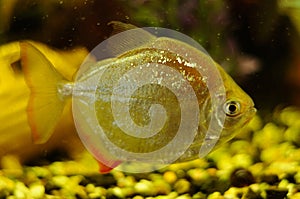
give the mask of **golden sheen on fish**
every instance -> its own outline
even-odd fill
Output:
[[[188,37],[178,32],[162,28],[137,28],[131,25],[118,22],[112,22],[113,27],[119,32],[97,46],[85,60],[74,79],[69,79],[58,73],[49,61],[33,46],[25,42],[21,44],[21,53],[26,81],[32,91],[27,109],[34,140],[38,143],[46,142],[51,135],[65,105],[66,98],[72,97],[73,115],[77,131],[86,148],[90,151],[99,162],[101,172],[107,172],[118,165],[123,165],[122,169],[129,172],[149,172],[152,168],[142,166],[145,162],[148,166],[154,164],[163,165],[195,159],[204,156],[214,148],[229,140],[245,126],[254,115],[256,111],[252,100],[226,73],[219,65],[212,60],[208,54],[199,44]]]

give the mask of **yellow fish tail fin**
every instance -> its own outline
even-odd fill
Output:
[[[27,108],[27,112],[28,120],[31,130],[33,138],[34,143],[41,144],[46,142],[50,137],[54,130],[62,114],[64,107],[64,101],[59,96],[57,87],[59,83],[66,81],[63,76],[56,71],[54,67],[50,62],[35,46],[28,42],[20,42],[21,60],[25,80],[30,90],[30,96]]]

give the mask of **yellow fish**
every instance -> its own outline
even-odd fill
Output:
[[[195,47],[196,43],[186,43],[171,37],[153,35],[161,29],[155,28],[153,34],[130,25],[112,21],[113,26],[118,30],[132,29],[116,35],[107,40],[96,52],[103,51],[104,55],[99,62],[93,62],[88,58],[74,77],[66,76],[57,71],[50,61],[34,46],[26,42],[21,42],[21,51],[22,65],[25,75],[25,79],[31,92],[27,110],[31,130],[36,143],[44,143],[50,138],[60,117],[68,99],[73,97],[73,115],[78,132],[85,145],[99,162],[100,166],[100,172],[107,172],[122,162],[132,161],[143,162],[157,162],[163,164],[192,160],[204,155],[212,149],[229,140],[244,127],[254,115],[256,111],[252,100],[226,73],[217,63],[213,62],[203,49]],[[173,30],[170,35],[176,34]]]
[[[23,162],[58,148],[67,150],[76,156],[73,146],[77,146],[78,152],[83,150],[81,141],[77,138],[71,111],[70,106],[66,106],[62,116],[62,120],[58,123],[53,137],[46,143],[38,145],[32,144],[31,131],[30,127],[28,124],[27,112],[26,111],[30,94],[30,90],[25,82],[24,75],[20,63],[21,59],[20,54],[20,42],[12,42],[0,46],[0,119],[1,123],[0,128],[0,133],[1,137],[0,144],[0,157],[7,155],[16,155]],[[60,51],[54,52],[44,45],[37,42],[25,41],[44,54],[47,59],[53,63],[57,71],[67,76],[72,76],[80,65],[89,52],[83,48],[78,48],[71,51]]]
[[[295,26],[299,34],[300,34],[300,2],[297,0],[278,0],[278,3],[279,11],[283,13],[284,14],[288,15]]]

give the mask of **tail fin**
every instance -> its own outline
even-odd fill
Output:
[[[57,90],[57,84],[66,80],[57,72],[54,67],[50,62],[38,49],[28,42],[20,42],[21,60],[22,66],[24,73],[25,80],[30,90],[30,98],[28,103],[27,112],[28,120],[32,133],[34,143],[40,144],[44,143],[49,139],[55,128],[62,114],[64,107],[64,101],[59,98]]]

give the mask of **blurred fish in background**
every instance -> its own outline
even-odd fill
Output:
[[[34,145],[32,141],[31,132],[29,125],[26,111],[30,92],[28,87],[25,82],[24,74],[20,65],[20,47],[19,42],[13,42],[0,46],[0,110],[1,108],[0,117],[1,124],[0,127],[0,133],[1,137],[0,142],[0,157],[7,155],[14,155],[18,156],[21,162],[28,160],[34,157],[42,156],[46,156],[54,150],[69,151],[71,156],[83,150],[83,147],[76,133],[72,117],[71,106],[67,106],[63,113],[62,119],[57,126],[54,136],[50,141],[45,144],[39,145]],[[60,51],[56,52],[44,45],[36,42],[29,42],[41,51],[50,62],[54,64],[55,67],[58,71],[66,76],[71,77],[80,65],[88,52],[85,48],[79,48],[68,51]]]
[[[297,32],[291,35],[291,39],[294,40],[293,50],[293,54],[291,56],[291,66],[287,73],[286,78],[286,80],[291,88],[291,94],[292,102],[298,106],[300,106],[300,44],[300,1],[296,0],[278,0],[279,11],[284,15],[288,16],[289,18],[293,24]]]
[[[278,3],[279,11],[288,16],[295,26],[299,34],[300,32],[300,1],[296,0],[278,0]]]

